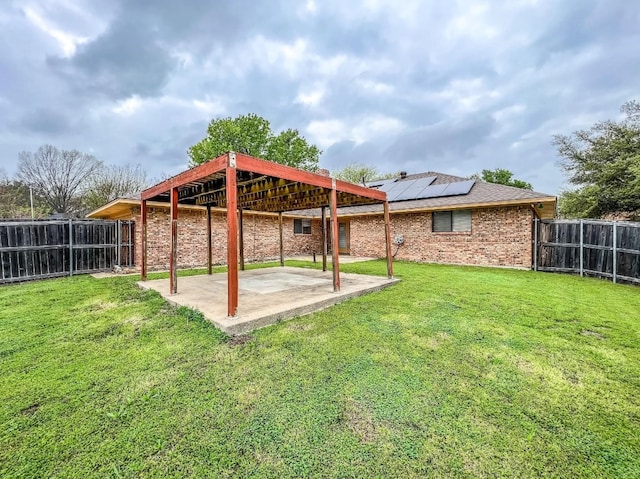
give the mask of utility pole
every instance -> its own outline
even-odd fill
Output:
[[[31,214],[33,220],[34,218],[34,213],[33,194],[32,187],[31,185],[29,186],[30,190],[30,198]]]

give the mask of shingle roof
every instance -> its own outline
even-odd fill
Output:
[[[451,183],[468,180],[467,178],[435,172],[430,171],[416,174],[412,174],[408,175],[403,179],[398,181],[404,181],[428,177],[437,177],[431,184],[433,185]]]
[[[389,202],[390,211],[421,210],[442,209],[448,207],[455,209],[461,209],[468,205],[481,205],[491,206],[491,204],[502,205],[511,203],[518,204],[525,203],[529,200],[555,202],[556,196],[524,189],[476,180],[469,193],[465,195],[448,196],[404,201]],[[466,178],[435,172],[426,172],[409,175],[397,181],[404,181],[432,176],[436,176],[436,180],[432,184],[438,184],[453,183],[468,180]],[[382,205],[365,205],[367,206],[346,207],[339,208],[339,216],[364,214],[382,212]],[[316,216],[320,214],[319,210],[304,210],[295,213],[310,216]]]

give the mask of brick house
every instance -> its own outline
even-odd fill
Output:
[[[369,183],[369,187],[402,189],[403,185],[429,185],[422,192],[401,196],[395,201],[388,192],[391,217],[392,235],[396,243],[392,248],[396,259],[423,262],[482,265],[530,268],[532,255],[532,222],[535,217],[554,218],[557,197],[522,189],[477,181],[434,172],[428,172],[379,183]],[[382,205],[338,208],[339,252],[356,256],[385,257],[385,248]],[[243,215],[244,258],[247,262],[277,259],[279,255],[279,231],[277,214],[246,211]],[[204,266],[207,262],[206,213],[205,207],[180,205],[178,236],[179,248],[178,267]],[[285,256],[322,253],[321,210],[305,210],[283,215]],[[149,202],[148,207],[148,264],[150,269],[167,269],[169,265],[170,227],[168,203]],[[118,199],[88,214],[89,218],[140,220],[140,202],[136,199]],[[226,213],[222,210],[213,210],[212,219],[213,262],[223,264],[226,260]],[[136,234],[136,265],[140,264],[140,235]]]

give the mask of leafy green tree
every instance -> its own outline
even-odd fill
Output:
[[[530,183],[514,178],[512,172],[506,169],[501,168],[497,168],[492,170],[483,169],[481,173],[476,173],[470,177],[481,180],[486,182],[505,185],[530,190],[534,189]]]
[[[338,179],[358,184],[362,184],[364,182],[368,182],[373,180],[393,178],[399,175],[395,173],[387,173],[381,174],[376,167],[363,164],[361,163],[355,162],[347,165],[341,169],[334,172],[332,176]]]
[[[305,138],[300,135],[298,130],[290,129],[283,131],[277,135],[272,131],[269,121],[255,114],[249,114],[236,117],[213,119],[208,126],[206,138],[188,148],[191,166],[196,166],[219,156],[228,151],[234,151],[265,159],[282,164],[311,171],[317,170],[321,152],[316,146],[308,144]]]
[[[29,186],[17,180],[10,179],[3,170],[0,169],[0,218],[10,219],[27,218],[32,218],[31,199],[31,194]],[[49,210],[44,206],[41,198],[37,194],[33,194],[33,216],[37,218],[47,217],[50,213]]]
[[[565,191],[560,195],[559,209],[562,216],[582,218],[596,218],[611,214],[622,215],[631,219],[640,219],[640,102],[630,101],[622,105],[621,111],[626,116],[620,121],[609,120],[597,123],[589,129],[576,131],[571,136],[555,135],[552,143],[557,147],[561,165],[568,177],[568,181],[575,189]]]

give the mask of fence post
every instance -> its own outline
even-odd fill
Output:
[[[69,276],[73,276],[73,259],[74,261],[73,254],[73,220],[69,219],[68,223],[69,227],[69,257],[70,255],[69,264]]]
[[[584,227],[583,229],[584,223],[582,219],[580,219],[580,243],[579,247],[580,257],[579,268],[581,278],[584,274]]]
[[[117,229],[116,234],[117,252],[116,250],[117,258],[117,265],[120,269],[121,265],[121,253],[122,243],[121,224],[121,220],[117,220],[116,227]]]
[[[613,243],[612,248],[613,255],[612,262],[612,271],[613,283],[617,283],[617,221],[613,221],[612,224],[613,230],[612,239]]]
[[[532,257],[533,261],[532,269],[537,272],[537,251],[538,233],[537,228],[538,226],[537,221],[537,217],[534,216],[533,221],[533,225],[534,229],[533,234],[533,253]]]

